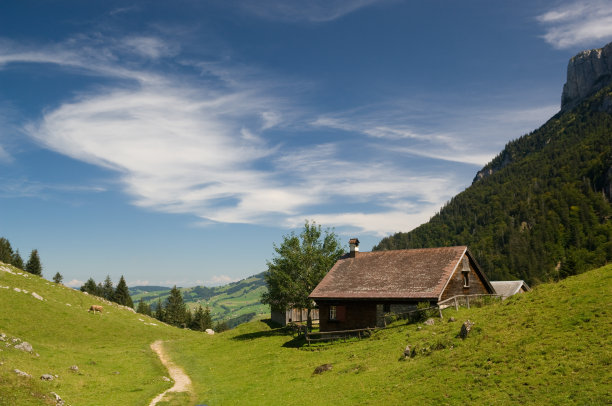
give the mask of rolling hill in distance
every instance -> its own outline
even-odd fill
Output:
[[[199,304],[204,308],[209,306],[213,321],[225,321],[230,328],[247,321],[270,317],[270,307],[260,302],[261,294],[267,290],[262,272],[239,281],[216,287],[199,286],[179,289],[183,295],[185,304],[193,311]],[[163,304],[169,295],[171,288],[159,286],[136,286],[129,288],[130,294],[135,304],[142,300],[146,303],[155,307],[160,299]]]

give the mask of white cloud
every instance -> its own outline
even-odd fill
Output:
[[[237,281],[240,279],[236,278],[233,278],[227,275],[213,275],[208,281],[204,281],[206,285],[222,285]]]
[[[578,45],[588,45],[593,42],[608,41],[612,38],[612,3],[608,0],[587,0],[566,3],[558,7],[538,16],[537,20],[545,26],[546,32],[543,36],[546,42],[557,48],[563,49]]]
[[[272,20],[277,20],[290,22],[295,21],[320,22],[327,22],[335,20],[362,8],[387,1],[388,0],[353,0],[349,1],[339,0],[312,0],[308,1],[294,0],[260,0],[255,2],[246,0],[240,3],[241,7],[251,13],[260,17]]]
[[[77,279],[73,279],[66,283],[65,284],[65,285],[70,287],[77,288],[81,287],[86,282]]]
[[[264,79],[260,80],[251,67],[246,73],[218,65],[207,69],[205,82],[198,76],[161,75],[151,68],[132,68],[150,64],[119,63],[117,54],[131,61],[172,55],[171,47],[158,38],[138,39],[129,46],[113,41],[83,48],[84,38],[54,46],[52,51],[20,47],[12,43],[0,48],[0,66],[14,62],[51,63],[120,81],[117,85],[83,91],[71,101],[45,111],[41,119],[26,126],[26,132],[44,147],[81,161],[116,171],[126,193],[132,196],[135,205],[163,212],[193,214],[204,224],[218,222],[290,226],[311,217],[322,223],[355,228],[360,231],[380,235],[400,230],[406,231],[428,219],[434,211],[463,187],[454,171],[431,171],[406,165],[406,154],[482,166],[507,140],[521,133],[499,134],[501,111],[484,111],[481,118],[472,111],[457,108],[454,117],[443,111],[427,117],[428,123],[417,122],[423,111],[440,111],[414,101],[420,110],[410,110],[405,103],[395,110],[375,105],[310,120]],[[295,122],[308,123],[302,131],[341,130],[352,135],[314,142],[300,132],[294,138]],[[505,131],[541,115],[530,110],[516,115]],[[439,121],[441,115],[451,118],[453,129],[439,128],[424,130],[428,124]],[[272,141],[268,132],[287,131],[282,141]],[[468,121],[485,123],[475,130],[468,125]],[[205,67],[201,64],[190,62],[191,67]]]

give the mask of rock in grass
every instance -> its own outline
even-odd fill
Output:
[[[39,378],[42,380],[49,381],[51,381],[56,378],[53,375],[49,374],[44,374]]]
[[[25,352],[30,352],[30,354],[33,350],[32,345],[25,341],[13,347],[16,349],[18,349]]]
[[[57,393],[53,392],[49,393],[52,395],[54,400],[56,401],[56,405],[59,406],[63,406],[65,403],[62,399]]]
[[[313,374],[320,374],[327,371],[332,370],[332,364],[324,364],[315,368]]]
[[[69,369],[74,372],[78,372],[79,371],[79,367],[76,365],[72,365]]]
[[[404,351],[404,356],[405,358],[409,358],[414,356],[414,351],[413,353],[412,349],[410,345],[407,345]]]
[[[456,320],[454,317],[450,317],[448,321],[449,322],[455,322]]]
[[[432,318],[427,319],[424,323],[426,325],[430,326],[435,324],[435,320]]]
[[[215,334],[214,330],[210,329],[206,329],[205,332],[210,335],[214,335]]]
[[[459,337],[463,339],[467,338],[467,337],[471,330],[474,324],[474,323],[469,320],[465,321],[467,322],[464,322],[461,328],[461,330],[459,334]]]
[[[32,377],[31,375],[25,372],[18,369],[14,369],[14,371],[17,375],[30,378]]]

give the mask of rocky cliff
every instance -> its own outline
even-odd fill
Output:
[[[581,100],[608,85],[612,82],[612,42],[602,48],[598,49],[584,51],[570,59],[567,71],[567,80],[564,86],[562,95],[561,106],[562,111],[568,110],[576,106]]]

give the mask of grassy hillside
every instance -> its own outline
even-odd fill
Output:
[[[468,244],[490,279],[518,278],[533,283],[566,277],[604,264],[612,260],[612,87],[607,87],[574,109],[555,116],[539,129],[512,142],[489,164],[484,168],[471,186],[455,197],[428,222],[407,233],[399,233],[381,240],[374,250],[463,245]]]
[[[96,299],[31,275],[5,272],[6,266],[0,264],[0,332],[7,335],[6,341],[0,341],[0,405],[35,405],[54,404],[49,393],[56,392],[71,405],[145,405],[157,394],[171,386],[161,378],[167,373],[149,347],[157,339],[163,340],[171,358],[191,376],[195,393],[177,398],[166,405],[302,405],[306,403],[343,405],[366,404],[378,405],[413,404],[611,404],[612,392],[609,383],[612,378],[612,265],[569,278],[557,283],[540,285],[531,292],[488,307],[476,309],[446,310],[444,321],[437,320],[434,326],[397,323],[367,339],[308,347],[285,330],[272,328],[262,321],[243,324],[233,330],[212,336],[169,327],[114,305],[104,304],[105,313],[93,315],[87,312],[89,305],[99,303]],[[476,323],[473,332],[465,341],[457,337],[462,322],[467,319]],[[15,349],[11,338],[19,338],[33,345],[33,354]],[[402,359],[407,343],[417,349],[415,358]],[[332,370],[319,375],[312,374],[316,366],[332,363]],[[59,375],[57,379],[46,383],[38,379],[43,374]],[[16,368],[31,374],[31,379],[20,377],[12,371]],[[43,297],[42,301],[33,296],[32,291]],[[78,364],[78,373],[68,369]],[[447,322],[452,315],[458,322]]]
[[[209,337],[204,334],[181,330],[164,325],[153,319],[132,312],[116,305],[111,305],[72,289],[49,282],[41,278],[0,263],[0,334],[6,334],[5,341],[0,341],[0,406],[52,404],[50,392],[56,392],[70,405],[145,405],[158,394],[173,385],[161,379],[167,373],[149,346],[156,339],[177,339],[193,334],[195,338],[205,341]],[[33,350],[31,354],[14,348],[13,338],[31,343]],[[92,304],[104,305],[104,313],[95,315],[87,311]],[[46,382],[39,379],[42,374],[59,375],[52,381]],[[18,369],[32,375],[31,379],[18,376],[13,369]],[[69,369],[74,365],[78,366],[78,373]],[[36,299],[31,292],[41,296],[43,300]]]
[[[610,383],[612,376],[612,301],[612,265],[553,284],[543,284],[532,292],[489,307],[477,309],[447,310],[445,321],[432,326],[419,326],[400,323],[365,340],[307,348],[280,329],[270,329],[264,322],[248,323],[211,339],[209,346],[189,339],[174,341],[170,352],[192,377],[203,403],[214,405],[280,405],[331,404],[337,405],[456,404],[610,404],[612,397]],[[476,323],[473,332],[465,341],[456,336],[466,318]],[[419,356],[403,361],[403,351],[407,344],[416,346]],[[316,366],[331,362],[333,369],[320,375],[312,375]],[[447,322],[449,316],[457,317],[458,322]]]
[[[210,287],[200,286],[188,288],[180,288],[185,302],[192,310],[199,305],[210,307],[212,317],[214,321],[225,320],[231,320],[243,322],[270,316],[270,309],[268,305],[261,304],[260,300],[261,294],[267,290],[263,277],[263,272],[245,279],[225,285],[216,287]],[[142,286],[130,288],[130,293],[135,304],[142,298],[147,304],[156,305],[160,298],[163,304],[169,295],[171,288]],[[234,325],[230,322],[230,328]]]

